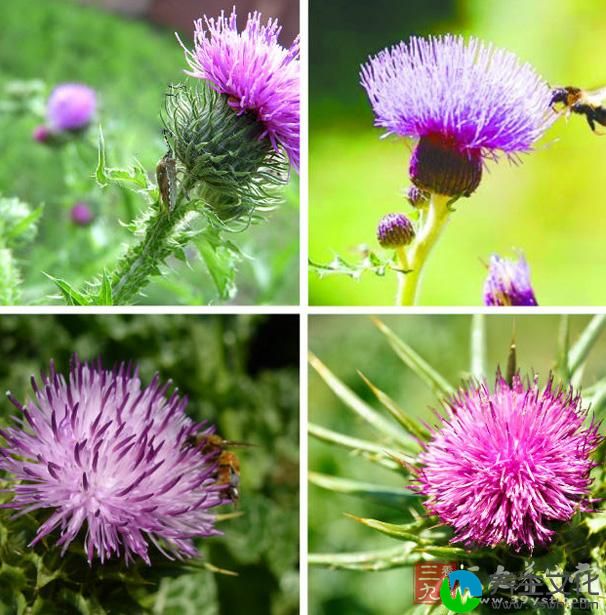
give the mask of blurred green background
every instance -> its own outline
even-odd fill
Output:
[[[403,364],[390,348],[386,339],[366,316],[312,316],[309,327],[309,347],[328,368],[358,395],[383,415],[387,416],[358,374],[359,370],[388,395],[406,412],[434,423],[430,410],[438,407],[438,402],[427,386]],[[373,573],[338,571],[311,567],[309,573],[309,615],[399,615],[412,605],[413,593],[412,571],[404,569]],[[363,499],[327,491],[309,484],[309,553],[353,552],[395,547],[395,541],[345,517],[344,512],[394,523],[403,523],[400,511]],[[464,315],[432,316],[387,316],[380,319],[452,383],[457,384],[470,370],[469,346],[471,317]],[[534,316],[495,316],[487,316],[487,369],[489,374],[506,365],[509,347],[514,333],[517,345],[518,365],[522,374],[538,372],[542,385],[555,363],[560,317],[548,315]],[[394,472],[350,454],[344,449],[309,438],[309,470],[395,488],[405,486]],[[377,442],[377,433],[341,403],[314,370],[309,369],[309,421],[344,434]],[[582,384],[588,386],[606,374],[606,336],[601,336],[589,357]],[[589,321],[588,316],[570,316],[571,340],[575,339]]]
[[[8,83],[17,80],[43,80],[48,93],[58,82],[81,81],[97,90],[100,105],[99,120],[104,130],[108,152],[108,166],[123,167],[138,159],[153,175],[157,161],[165,154],[159,113],[168,84],[184,80],[185,58],[172,30],[78,5],[73,0],[19,0],[0,3],[0,100]],[[23,303],[49,304],[48,295],[57,294],[55,286],[43,273],[66,279],[76,286],[109,268],[123,248],[123,242],[132,238],[119,223],[130,221],[145,205],[142,199],[133,198],[132,193],[117,188],[98,190],[92,177],[96,164],[97,127],[91,126],[88,139],[59,151],[39,145],[30,136],[38,121],[28,113],[17,117],[0,113],[0,196],[16,196],[34,206],[42,202],[46,204],[37,241],[19,252],[24,280]],[[283,205],[261,224],[230,236],[244,254],[236,280],[240,290],[232,304],[297,304],[299,291],[298,180],[294,172]],[[169,263],[172,273],[151,283],[140,302],[151,304],[205,304],[216,300],[216,291],[203,263],[192,253],[189,265],[173,259]],[[97,221],[89,228],[76,227],[69,220],[69,210],[76,200],[90,202]],[[193,28],[181,34],[183,41],[191,47]],[[200,16],[204,13],[204,3],[200,2]]]
[[[409,210],[402,193],[407,187],[410,143],[396,138],[381,140],[382,130],[372,127],[374,118],[359,79],[359,67],[369,56],[412,35],[449,33],[473,35],[515,52],[523,61],[531,63],[549,83],[593,88],[605,85],[606,17],[603,0],[512,0],[505,2],[498,0],[378,0],[369,3],[362,0],[310,0],[310,208],[309,255],[315,263],[329,263],[336,252],[347,259],[356,245],[365,244],[378,249],[374,233],[379,219],[388,212]],[[420,300],[423,305],[481,305],[485,266],[492,252],[511,257],[513,248],[523,249],[530,264],[533,284],[540,305],[604,305],[606,301],[604,242],[606,238],[605,198],[600,184],[601,170],[606,164],[606,140],[592,134],[584,118],[576,116],[557,122],[520,166],[489,163],[480,188],[469,200],[463,198],[428,263]],[[396,282],[393,273],[386,280],[367,273],[360,282],[337,276],[321,280],[310,274],[310,303],[318,305],[390,305],[394,302]]]
[[[132,360],[140,365],[142,383],[147,384],[158,370],[163,380],[170,378],[190,400],[186,413],[197,420],[207,419],[216,424],[223,438],[255,445],[237,452],[241,462],[241,497],[238,508],[244,516],[220,524],[225,536],[200,541],[204,559],[213,565],[239,573],[235,577],[207,572],[162,581],[161,594],[153,612],[159,615],[232,615],[236,613],[291,615],[298,613],[299,494],[298,449],[299,435],[298,392],[299,336],[298,318],[289,316],[254,316],[114,315],[96,316],[6,315],[0,318],[0,391],[9,390],[21,400],[31,395],[29,376],[48,369],[49,359],[54,358],[58,371],[66,372],[72,352],[87,360],[101,356],[107,368],[117,361]],[[121,594],[111,613],[141,613],[130,606],[129,597]],[[0,404],[0,423],[5,424],[15,410],[4,397]],[[0,584],[0,614],[18,612],[3,600],[5,577]],[[44,587],[43,595],[56,596],[62,589],[60,579]],[[0,532],[4,532],[7,515],[0,517]],[[51,613],[88,612],[68,609]]]

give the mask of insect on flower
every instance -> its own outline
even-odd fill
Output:
[[[175,208],[177,195],[176,166],[176,161],[170,148],[165,155],[161,158],[156,167],[156,174],[157,182],[160,193],[160,199],[169,213]]]
[[[237,455],[231,451],[226,449],[237,447],[239,448],[253,446],[249,444],[225,440],[217,434],[202,433],[193,436],[189,439],[189,443],[199,449],[203,456],[216,457],[218,465],[217,475],[218,475],[217,485],[229,485],[228,495],[232,502],[236,504],[239,499],[240,471],[240,461]]]
[[[558,104],[563,104],[566,111],[567,116],[573,113],[584,115],[590,127],[595,134],[599,136],[606,135],[606,131],[598,131],[596,128],[596,123],[606,127],[606,86],[598,89],[589,91],[573,86],[567,86],[554,88],[552,92],[551,104],[552,108]]]

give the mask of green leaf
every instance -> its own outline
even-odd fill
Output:
[[[32,229],[36,225],[44,210],[44,206],[40,205],[30,213],[24,217],[11,228],[9,230],[5,238],[8,243],[11,243]]]
[[[73,287],[66,281],[62,279],[56,278],[48,274],[44,274],[55,283],[61,292],[68,306],[69,305],[74,305],[79,306],[90,305],[89,299],[83,294]]]
[[[311,365],[330,388],[348,407],[383,435],[406,446],[410,446],[410,437],[398,426],[387,420],[367,404],[339,379],[314,355],[310,352],[309,359]]]
[[[568,360],[570,344],[570,326],[569,315],[565,314],[561,316],[558,335],[557,364],[557,369],[563,381],[569,382],[570,378],[570,374],[568,370]]]
[[[237,266],[241,259],[240,253],[234,244],[222,238],[217,230],[210,228],[197,236],[194,240],[200,255],[209,272],[221,299],[225,300],[233,298],[237,291],[235,279],[237,271]]]
[[[401,458],[400,453],[394,449],[390,449],[380,446],[368,441],[344,435],[309,422],[308,429],[310,435],[322,441],[338,445],[350,450],[354,453],[359,453],[367,459],[392,470],[403,472],[405,468],[395,460]]]
[[[339,478],[319,473],[309,472],[309,478],[310,482],[315,485],[324,489],[335,492],[374,500],[379,503],[393,507],[400,510],[411,505],[419,500],[419,496],[411,492],[404,488],[394,488],[382,486],[372,483],[367,483],[355,480]]]
[[[486,378],[486,323],[484,314],[474,314],[471,321],[470,360],[471,364],[470,367],[471,375],[478,381]]]
[[[413,551],[414,543],[404,544],[387,549],[363,552],[341,553],[340,554],[330,553],[322,554],[312,553],[308,555],[308,565],[327,567],[333,569],[368,571],[374,572],[404,567],[409,567],[427,559],[423,554]]]
[[[358,371],[360,376],[380,402],[390,413],[406,431],[414,437],[425,441],[429,439],[430,435],[429,431],[425,428],[417,421],[412,417],[408,415],[386,394],[373,384],[370,380],[366,378],[362,372]],[[415,442],[412,448],[414,452],[418,453],[421,447]]]
[[[419,533],[427,523],[427,518],[422,521],[422,523],[416,522],[405,524],[392,524],[369,518],[362,518],[346,513],[346,516],[370,528],[378,531],[390,537],[405,541],[413,542],[420,545],[427,545],[427,540],[421,537]]]
[[[387,338],[389,343],[399,358],[421,379],[431,388],[438,397],[446,397],[450,396],[454,393],[454,389],[446,379],[434,369],[407,344],[402,340],[388,327],[379,319],[373,318],[374,323]]]
[[[361,260],[356,263],[349,263],[340,256],[336,256],[331,263],[325,265],[319,264],[309,261],[309,270],[316,272],[321,279],[331,275],[344,275],[352,278],[356,280],[360,279],[363,273],[370,272],[382,278],[389,271],[407,273],[400,268],[394,260],[393,255],[386,256],[382,256],[365,247],[358,249],[361,254]]]
[[[107,186],[109,182],[106,172],[106,160],[105,143],[102,128],[103,127],[99,126],[98,151],[98,161],[95,174],[97,184],[101,187]]]
[[[105,306],[109,306],[113,305],[112,292],[111,282],[109,277],[106,271],[104,271],[102,281],[97,299],[97,305]]]
[[[594,316],[580,336],[576,343],[573,345],[568,354],[568,372],[572,378],[575,374],[582,366],[589,353],[590,352],[606,324],[606,313]]]

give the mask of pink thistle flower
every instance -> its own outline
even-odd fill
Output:
[[[75,83],[65,83],[57,86],[50,95],[47,105],[47,120],[53,130],[58,132],[79,130],[85,128],[91,121],[96,110],[97,103],[95,91],[86,85]]]
[[[94,218],[94,214],[92,210],[88,204],[84,202],[78,202],[71,208],[70,212],[70,216],[71,220],[75,225],[80,226],[88,226],[93,222]]]
[[[136,554],[149,564],[148,541],[171,559],[198,555],[192,538],[218,535],[210,509],[230,501],[225,486],[217,484],[217,454],[203,454],[200,448],[190,443],[193,435],[209,434],[214,431],[190,420],[184,412],[187,402],[174,391],[168,396],[170,381],[162,385],[157,374],[146,388],[142,387],[137,370],[124,363],[107,372],[100,364],[84,364],[74,357],[68,379],[56,373],[52,362],[48,376],[43,374],[40,388],[32,376],[34,400],[22,405],[9,393],[9,399],[24,415],[15,419],[20,426],[0,431],[8,446],[0,450],[0,468],[15,476],[14,499],[3,507],[17,509],[20,515],[40,509],[51,509],[53,513],[39,528],[31,547],[59,527],[62,555],[81,532],[88,561],[92,562],[95,552],[102,562],[123,552],[127,564]]]
[[[447,415],[424,447],[416,479],[419,492],[427,497],[426,508],[454,530],[453,541],[472,546],[492,547],[504,543],[518,551],[549,544],[554,536],[553,522],[568,522],[578,510],[589,511],[590,471],[595,465],[590,456],[602,439],[593,420],[588,427],[584,426],[587,412],[581,409],[582,397],[571,389],[554,388],[552,378],[544,389],[540,389],[537,382],[523,382],[517,374],[510,385],[498,373],[492,394],[485,383],[475,384],[459,391],[446,405]]]
[[[195,48],[191,52],[181,43],[185,51],[187,61],[191,68],[189,75],[209,81],[214,89],[228,96],[230,104],[238,113],[252,112],[265,129],[260,138],[267,137],[276,150],[282,145],[294,168],[299,168],[300,115],[299,66],[300,43],[298,37],[287,50],[278,41],[281,28],[276,20],[269,19],[266,25],[262,25],[260,12],[249,14],[245,28],[238,33],[235,7],[228,19],[224,12],[216,19],[203,18],[195,22]]]

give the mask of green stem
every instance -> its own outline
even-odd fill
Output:
[[[183,185],[173,211],[167,212],[165,208],[159,205],[146,223],[145,234],[138,243],[129,248],[125,255],[121,258],[111,276],[113,305],[123,305],[130,304],[137,295],[147,284],[151,275],[156,274],[159,267],[174,249],[170,241],[171,235],[176,227],[193,207],[193,203],[184,199],[188,188]]]
[[[408,274],[401,274],[397,298],[397,304],[403,306],[413,306],[416,301],[423,269],[432,248],[437,241],[448,219],[449,210],[448,203],[452,198],[444,195],[432,194],[429,201],[427,213],[425,219],[407,253],[407,262],[403,263],[399,258],[402,269],[410,270]]]

